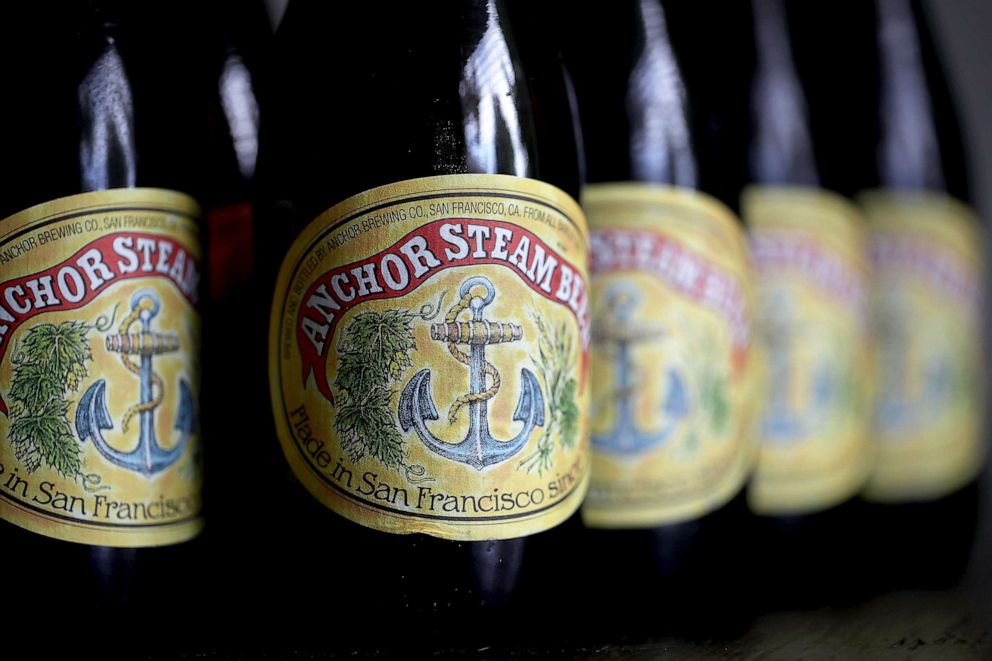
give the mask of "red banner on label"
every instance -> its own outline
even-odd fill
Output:
[[[312,372],[319,391],[333,404],[333,396],[327,377],[327,364],[336,326],[347,311],[362,302],[401,297],[415,290],[433,275],[449,268],[485,265],[501,266],[512,270],[534,292],[570,309],[578,322],[584,355],[589,345],[589,310],[586,281],[579,271],[534,234],[512,223],[492,220],[464,219],[446,219],[429,223],[411,232],[388,248],[370,257],[335,268],[317,277],[302,297],[297,315],[297,342],[301,353],[304,385]],[[319,256],[325,248],[318,246],[314,250]]]
[[[777,271],[786,270],[800,273],[847,307],[860,314],[867,306],[866,277],[840,255],[822,245],[816,238],[788,230],[781,231],[766,229],[757,229],[752,232],[751,247],[754,265],[763,278],[774,278]]]
[[[700,304],[715,311],[724,318],[731,331],[735,366],[740,366],[749,347],[751,336],[751,319],[747,296],[737,277],[670,237],[646,231],[617,229],[593,231],[591,237],[591,272],[595,275],[624,271],[637,271],[655,276],[675,291]]]
[[[200,273],[199,264],[186,247],[169,238],[151,234],[123,232],[106,235],[88,244],[64,261],[38,272],[0,283],[0,362],[4,359],[13,333],[21,325],[39,315],[82,308],[92,302],[106,289],[118,281],[154,277],[169,279],[192,305],[196,304]],[[0,396],[0,413],[8,414],[7,406]]]

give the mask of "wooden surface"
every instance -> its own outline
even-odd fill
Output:
[[[607,645],[591,648],[552,647],[541,649],[509,649],[439,650],[428,659],[471,659],[481,661],[509,659],[574,659],[582,661],[677,659],[739,659],[753,661],[848,659],[974,660],[992,659],[992,618],[990,604],[992,593],[988,588],[983,563],[976,563],[975,569],[962,586],[950,591],[930,591],[896,592],[878,596],[855,607],[769,614],[756,619],[749,631],[738,640],[721,642],[695,643],[671,639],[624,645]],[[191,654],[184,659],[352,659],[393,657],[360,653],[305,653],[266,654],[248,650],[217,654]]]
[[[989,614],[990,591],[975,587],[963,588],[945,592],[898,592],[880,596],[856,607],[770,614],[758,618],[749,631],[739,640],[717,644],[696,644],[671,640],[665,640],[637,645],[613,646],[580,652],[572,658],[591,659],[697,659],[726,658],[751,660],[810,659],[992,659],[992,631]]]

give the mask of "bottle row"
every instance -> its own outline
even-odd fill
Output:
[[[627,0],[603,5],[489,0],[361,5],[292,0],[273,38],[261,5],[232,2],[41,2],[17,9],[0,28],[9,99],[0,110],[6,184],[0,199],[0,559],[7,564],[12,622],[31,628],[67,594],[125,632],[101,645],[149,644],[143,618],[176,625],[150,652],[237,640],[298,648],[438,648],[444,645],[597,639],[676,631],[706,636],[737,632],[758,609],[848,602],[880,587],[953,582],[968,559],[985,447],[985,230],[968,203],[963,144],[924,13],[916,0],[849,2]]]

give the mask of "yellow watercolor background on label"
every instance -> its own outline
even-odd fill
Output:
[[[868,249],[866,222],[856,206],[837,195],[820,189],[797,187],[753,187],[746,190],[742,199],[743,213],[756,246],[764,240],[817,251],[817,264],[797,264],[795,255],[763,263],[757,254],[759,327],[766,353],[766,396],[755,427],[760,456],[748,492],[749,507],[763,515],[787,515],[822,510],[853,497],[864,485],[869,467],[868,427],[870,423],[871,369],[872,352],[870,332]],[[824,264],[829,264],[832,277],[819,279],[814,272]],[[842,280],[853,288],[841,291],[835,284]]]
[[[877,266],[875,276],[875,305],[880,315],[878,326],[879,359],[877,376],[879,391],[873,434],[877,462],[864,495],[870,500],[892,503],[940,498],[964,486],[979,473],[987,450],[983,435],[986,384],[981,312],[983,301],[985,231],[972,210],[962,203],[942,194],[877,190],[863,194],[860,200],[869,218],[875,242],[904,241],[954,277],[959,286],[951,292],[923,269],[895,265]],[[939,372],[944,375],[938,386],[928,386],[928,376]],[[886,400],[886,392],[900,391],[898,398]],[[888,419],[883,410],[890,406],[898,408]],[[972,291],[971,298],[957,295],[963,288]]]
[[[633,528],[657,526],[695,518],[719,508],[741,490],[754,458],[748,432],[753,415],[752,395],[756,381],[754,350],[749,344],[738,370],[732,368],[732,339],[728,322],[716,311],[688,298],[654,275],[633,269],[592,276],[594,337],[617,324],[607,303],[610,291],[633,290],[640,301],[628,323],[630,328],[650,330],[655,339],[632,344],[631,357],[635,384],[633,428],[644,434],[658,433],[674,422],[668,436],[642,453],[620,454],[593,448],[593,479],[582,512],[586,525],[603,528]],[[589,185],[582,199],[593,232],[616,229],[649,232],[675,242],[732,277],[744,293],[749,315],[753,309],[752,279],[742,227],[730,210],[708,196],[690,190],[634,183]],[[615,362],[615,349],[598,339],[594,345],[591,376],[593,385],[592,434],[608,437],[618,424],[618,369]],[[684,382],[687,401],[686,414],[676,421],[662,411],[672,377]],[[709,387],[718,382],[724,383],[725,422],[714,426],[711,407],[703,403]]]
[[[90,439],[79,445],[82,462],[81,475],[65,476],[44,462],[30,473],[16,457],[8,435],[12,419],[0,415],[0,494],[0,518],[32,531],[66,541],[105,546],[136,547],[178,543],[194,537],[202,528],[200,513],[200,436],[195,431],[177,463],[151,477],[113,464],[102,456]],[[121,321],[129,311],[133,294],[142,289],[153,289],[160,299],[162,308],[153,321],[152,331],[177,334],[181,349],[154,357],[153,369],[165,382],[164,400],[154,413],[158,442],[165,450],[172,447],[177,432],[173,428],[179,404],[179,380],[186,380],[198,402],[200,317],[175,285],[162,277],[143,277],[111,283],[92,301],[79,309],[40,313],[13,331],[10,347],[0,363],[0,388],[8,406],[16,404],[8,394],[16,367],[14,360],[27,332],[37,325],[79,321],[90,326],[86,336],[93,358],[86,364],[87,376],[65,395],[69,403],[67,419],[76,442],[80,442],[74,425],[78,401],[87,387],[100,378],[107,379],[106,401],[113,428],[103,432],[109,444],[124,453],[134,449],[139,441],[140,420],[135,416],[126,435],[122,432],[121,423],[128,408],[139,401],[139,379],[122,364],[121,355],[105,350],[105,336],[118,333]],[[62,225],[78,223],[90,230],[38,246],[0,267],[0,280],[6,281],[41,271],[63,262],[91,241],[126,230],[170,238],[185,247],[193,258],[200,260],[197,203],[184,194],[156,189],[119,189],[70,196],[33,207],[0,222],[0,242],[16,234],[19,240],[38,234],[32,229],[56,230]],[[106,228],[103,218],[130,214],[150,218],[156,226]],[[160,509],[153,505],[163,499],[182,504],[172,516],[159,516]],[[106,332],[94,327],[100,317],[114,317],[114,322]],[[152,516],[143,516],[137,506],[125,510],[123,503],[143,503]],[[135,324],[130,333],[140,333],[140,324]],[[72,218],[47,222],[71,214]]]
[[[534,430],[523,450],[507,460],[481,469],[436,455],[411,430],[403,433],[404,467],[388,466],[367,454],[356,461],[343,450],[334,425],[338,409],[320,394],[311,375],[304,384],[295,326],[300,300],[286,291],[305,291],[316,278],[334,268],[369,257],[391,247],[417,228],[445,218],[495,220],[514,223],[538,236],[586,278],[588,236],[582,211],[567,194],[543,182],[501,175],[448,175],[400,182],[361,193],[333,207],[312,222],[294,242],[279,274],[270,329],[270,385],[280,444],[295,475],[315,498],[337,513],[364,526],[391,533],[423,533],[447,539],[466,540],[504,539],[537,533],[559,524],[577,510],[587,487],[589,464],[586,420],[588,388],[578,322],[570,309],[535,293],[516,272],[507,267],[479,264],[439,270],[414,290],[400,297],[362,302],[342,315],[329,343],[336,348],[357,314],[398,309],[413,312],[435,306],[444,291],[440,313],[428,320],[413,315],[410,326],[417,346],[409,354],[412,364],[390,385],[393,392],[388,408],[395,424],[401,391],[420,369],[431,370],[431,395],[440,419],[426,422],[430,431],[444,443],[457,443],[467,435],[469,407],[462,408],[454,425],[448,422],[449,407],[469,390],[469,368],[451,356],[446,343],[431,339],[430,325],[441,322],[458,299],[458,288],[471,276],[489,277],[496,290],[494,301],[484,308],[484,319],[519,324],[524,335],[520,341],[487,345],[486,358],[499,372],[502,386],[488,404],[488,420],[491,436],[506,441],[520,432],[523,423],[512,420],[521,390],[521,368],[528,368],[538,379],[545,404],[545,425]],[[532,460],[550,423],[549,384],[534,362],[539,353],[539,321],[546,333],[556,328],[567,342],[568,378],[577,379],[576,405],[581,415],[573,444],[566,447],[559,435],[551,436],[550,465],[528,471],[520,462]],[[290,280],[297,266],[315,258],[316,238],[347,216],[360,227],[370,216],[419,207],[404,220],[360,232],[316,260],[316,270],[295,288]],[[513,216],[472,213],[430,213],[428,204],[442,204],[453,199],[525,204],[546,212],[553,225]],[[294,429],[293,412],[305,406],[310,435],[322,441],[333,461],[322,468],[302,447],[305,435]],[[495,505],[490,494],[514,494],[516,506],[509,511],[480,512]],[[334,382],[338,369],[338,352],[332,349],[327,364],[328,382],[339,398]],[[436,499],[437,494],[456,495],[456,503]],[[472,317],[466,310],[457,319],[465,322]],[[461,496],[474,496],[477,507]]]

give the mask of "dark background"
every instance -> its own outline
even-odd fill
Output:
[[[992,4],[989,0],[930,0],[926,3],[932,17],[938,42],[944,57],[944,63],[957,99],[968,146],[975,201],[982,216],[987,222],[992,216],[992,96]]]

